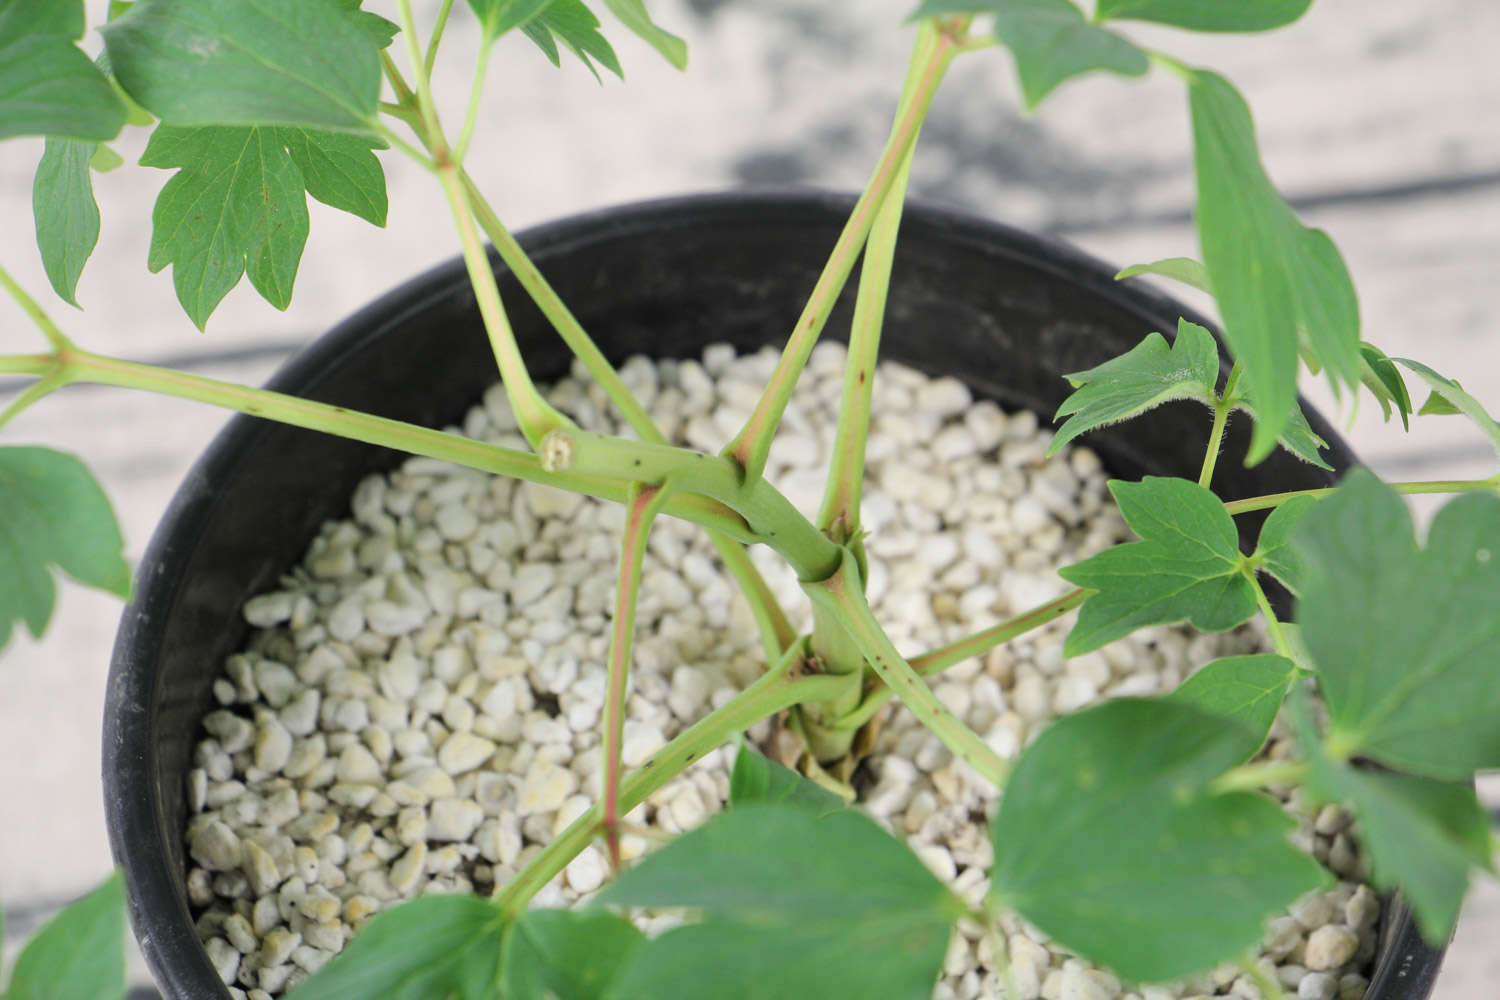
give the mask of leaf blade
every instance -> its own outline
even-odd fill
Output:
[[[1426,365],[1409,359],[1397,358],[1389,360],[1410,370],[1427,383],[1435,395],[1446,402],[1453,410],[1466,416],[1483,432],[1500,454],[1500,423],[1490,416],[1479,401],[1467,392],[1455,381],[1441,375]],[[1430,402],[1422,408],[1427,410]]]
[[[0,139],[23,135],[48,135],[100,142],[115,137],[125,123],[125,108],[107,78],[74,43],[84,32],[85,25],[83,4],[71,0],[0,0]]]
[[[429,1000],[432,996],[456,997],[460,1000],[491,1000],[498,977],[505,926],[500,911],[488,902],[472,896],[432,895],[411,900],[380,914],[366,924],[340,954],[290,992],[287,1000]]]
[[[678,70],[686,69],[688,56],[686,43],[679,37],[663,29],[652,20],[642,0],[603,0],[604,4],[618,20],[639,37],[650,45]]]
[[[288,127],[275,130],[278,138],[300,171],[308,194],[322,203],[357,216],[379,227],[385,227],[388,211],[388,198],[385,174],[379,159],[373,153],[373,140],[348,134]]]
[[[0,576],[0,648],[6,644],[16,622],[24,622],[33,636],[40,638],[52,614],[55,598],[52,570],[54,566],[81,583],[128,598],[131,587],[130,568],[123,555],[123,540],[107,497],[82,462],[70,455],[44,448],[11,446],[0,448],[0,562],[12,569]]]
[[[1186,702],[1211,715],[1231,720],[1245,733],[1238,762],[1249,761],[1265,742],[1296,671],[1295,665],[1284,657],[1272,654],[1254,654],[1219,659],[1204,665],[1167,696],[1169,700]]]
[[[1189,0],[1098,0],[1097,15],[1100,19],[1129,19],[1149,21],[1201,32],[1259,32],[1284,26],[1299,19],[1310,7],[1312,0],[1239,0],[1232,4],[1206,4]]]
[[[1255,402],[1257,418],[1248,462],[1259,462],[1274,448],[1295,406],[1299,352],[1303,344],[1323,365],[1336,392],[1342,384],[1357,388],[1360,370],[1358,301],[1341,255],[1326,234],[1304,227],[1272,184],[1260,161],[1253,121],[1243,99],[1226,79],[1206,71],[1193,71],[1188,79],[1198,188],[1197,217],[1204,262],[1224,320],[1227,343],[1243,367],[1248,394]]]
[[[1050,457],[1082,433],[1136,416],[1167,401],[1190,398],[1213,408],[1218,399],[1215,388],[1219,370],[1218,348],[1211,334],[1202,327],[1181,319],[1176,337],[1170,347],[1160,333],[1152,333],[1127,353],[1087,370],[1065,376],[1077,389],[1061,403],[1053,420],[1065,415],[1069,418],[1056,432],[1046,454]]]
[[[1314,661],[1336,744],[1406,772],[1439,779],[1462,779],[1479,770],[1500,766],[1500,692],[1491,679],[1492,664],[1500,659],[1500,620],[1493,614],[1493,595],[1500,592],[1500,497],[1471,494],[1450,501],[1432,520],[1426,548],[1418,548],[1409,514],[1399,495],[1365,470],[1356,470],[1329,496],[1306,513],[1292,538],[1304,564],[1302,593],[1296,611],[1303,641]]]
[[[48,137],[36,172],[33,185],[33,212],[38,246],[49,281],[63,300],[77,308],[76,287],[88,258],[97,244],[100,226],[99,210],[93,194],[90,165],[97,147],[95,143],[74,139]]]
[[[846,803],[833,793],[746,746],[741,746],[731,773],[729,804],[731,808],[748,805],[784,803],[808,809],[820,816],[846,808]]]
[[[998,902],[1014,908],[1062,944],[1134,981],[1161,981],[1197,971],[1239,954],[1262,937],[1264,917],[1327,880],[1321,866],[1292,847],[1285,836],[1294,823],[1279,808],[1256,793],[1212,794],[1209,783],[1240,758],[1246,739],[1233,732],[1234,725],[1186,703],[1167,700],[1118,699],[1061,719],[1045,730],[1018,760],[992,827],[996,861],[991,876]]]
[[[1127,522],[1142,540],[1110,548],[1089,559],[1059,570],[1059,575],[1075,585],[1096,591],[1085,598],[1076,623],[1064,643],[1065,657],[1090,651],[1144,626],[1188,621],[1203,632],[1225,631],[1255,615],[1256,603],[1250,583],[1244,576],[1234,523],[1212,492],[1186,480],[1146,476],[1139,484],[1112,480],[1108,485]]]
[[[607,912],[539,909],[526,912],[506,933],[500,964],[501,995],[508,1000],[543,1000],[554,995],[558,1000],[598,1000],[636,949],[645,942],[645,937],[631,922]]]
[[[380,84],[379,41],[363,13],[335,0],[260,0],[252,5],[229,0],[206,0],[186,5],[167,0],[139,0],[129,11],[100,29],[116,76],[132,98],[164,121],[177,126],[303,126],[340,131],[369,132],[376,117]]]
[[[52,1000],[61,996],[81,1000],[119,1000],[126,991],[124,882],[122,874],[116,873],[91,893],[64,909],[28,943],[17,959],[6,995],[7,1000]]]
[[[1154,262],[1130,266],[1118,272],[1115,276],[1116,281],[1143,275],[1156,275],[1173,279],[1205,293],[1213,294],[1204,264],[1194,259],[1185,257],[1164,258]]]

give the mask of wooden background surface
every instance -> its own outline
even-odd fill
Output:
[[[1345,252],[1360,292],[1366,339],[1456,376],[1494,410],[1500,401],[1500,193],[1500,6],[1488,0],[1318,0],[1302,22],[1269,36],[1197,38],[1169,31],[1130,30],[1163,50],[1225,72],[1250,99],[1270,174],[1313,224],[1327,229]],[[633,199],[746,186],[860,187],[883,139],[912,33],[897,28],[912,0],[832,4],[817,0],[654,0],[657,19],[690,39],[693,64],[684,77],[616,30],[629,83],[597,85],[576,63],[555,71],[519,38],[499,45],[471,169],[512,228]],[[916,196],[1031,229],[1062,235],[1116,265],[1195,252],[1186,100],[1175,80],[1090,78],[1064,86],[1034,119],[1019,114],[1008,56],[994,50],[963,58],[937,101],[913,175]],[[296,348],[374,296],[457,251],[437,185],[394,155],[386,157],[393,206],[387,233],[317,205],[291,312],[282,316],[241,286],[200,334],[176,307],[168,274],[145,274],[151,204],[167,174],[135,167],[95,178],[105,212],[101,243],[80,284],[81,313],[46,298],[62,325],[86,348],[257,384]],[[68,587],[45,643],[15,642],[0,665],[0,891],[11,943],[109,869],[98,788],[98,726],[117,603]],[[119,510],[131,558],[138,558],[179,479],[225,418],[215,411],[110,389],[70,388],[66,405],[45,401],[4,431],[5,443],[42,443],[81,454],[100,475]],[[1453,417],[1420,420],[1410,435],[1382,426],[1375,406],[1364,405],[1348,426],[1354,448],[1381,473],[1399,479],[1490,475],[1496,460],[1481,438]],[[1492,881],[1476,888],[1436,994],[1439,1000],[1479,1000],[1500,995],[1500,892]],[[47,289],[31,236],[30,181],[41,143],[17,140],[0,145],[0,227],[4,265],[39,296]],[[440,93],[461,102],[474,41],[465,4],[456,4],[452,68],[439,79]],[[8,302],[0,307],[0,351],[30,351],[40,339]],[[128,134],[117,146],[129,161],[140,155],[145,134]],[[1500,803],[1492,782],[1483,788],[1491,807]],[[0,384],[0,406],[16,386]]]

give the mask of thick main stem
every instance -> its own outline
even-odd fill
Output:
[[[913,56],[914,71],[908,74],[908,87],[902,96],[901,109],[872,178],[856,204],[795,327],[770,382],[745,425],[723,452],[739,464],[749,482],[761,478],[773,438],[797,381],[864,244],[878,210],[887,197],[942,80],[958,51],[955,39],[928,21],[921,27]]]
[[[857,568],[853,554],[846,547],[839,571],[820,583],[803,584],[814,605],[820,604],[839,615],[873,669],[922,723],[956,756],[998,787],[1003,786],[1010,766],[976,734],[941,703],[897,650],[871,612],[857,577]]]

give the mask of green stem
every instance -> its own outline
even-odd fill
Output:
[[[851,330],[843,388],[831,465],[818,520],[819,528],[841,545],[859,534],[861,496],[875,372],[895,250],[915,146],[902,159],[889,193],[876,215],[866,245]]]
[[[0,356],[0,374],[47,376],[54,372],[68,382],[112,385],[200,402],[299,427],[450,462],[481,471],[548,485],[622,503],[628,498],[628,484],[574,473],[544,470],[537,456],[428,428],[279,393],[97,355],[74,348],[58,354]],[[673,496],[664,513],[713,528],[748,544],[762,540],[726,506],[703,497]]]
[[[744,545],[721,533],[710,530],[709,537],[727,570],[739,585],[758,627],[768,664],[777,662],[783,654],[797,640],[797,634],[769,586],[751,560]]]
[[[799,703],[824,697],[839,680],[821,675],[797,676],[794,671],[806,660],[806,644],[799,643],[789,650],[775,666],[729,702],[704,717],[677,736],[620,783],[618,807],[625,814],[682,772],[688,765],[761,720]],[[510,919],[522,913],[530,899],[592,841],[602,819],[602,803],[597,803],[545,846],[511,882],[497,890],[493,898]]]
[[[1275,760],[1249,763],[1233,768],[1212,781],[1211,790],[1216,793],[1235,791],[1259,790],[1270,785],[1286,785],[1299,783],[1305,779],[1308,769],[1307,762],[1298,760]]]
[[[861,646],[845,627],[838,613],[826,606],[814,603],[813,608],[813,626],[811,648],[825,674],[845,678],[845,686],[836,696],[826,701],[804,706],[800,711],[803,724],[802,733],[812,756],[820,764],[833,762],[848,756],[852,749],[857,729],[840,727],[837,723],[859,707],[864,690],[865,659]]]
[[[673,446],[624,440],[581,430],[569,430],[550,433],[541,446],[544,467],[556,470],[571,469],[588,476],[625,481],[664,481],[670,478],[679,489],[716,499],[741,515],[759,539],[785,557],[802,580],[822,580],[839,568],[841,549],[819,532],[782,494],[764,480],[744,481],[737,466],[729,459]]]
[[[1254,956],[1245,956],[1238,962],[1242,970],[1254,983],[1261,993],[1261,1000],[1288,1000],[1287,994],[1283,991],[1279,983],[1255,963]]]
[[[29,387],[0,413],[0,428],[2,428],[27,408],[53,391],[68,383],[68,379],[60,373],[53,371],[43,376],[40,380]]]
[[[920,29],[897,119],[870,181],[860,197],[833,250],[798,321],[770,381],[750,418],[723,453],[737,461],[749,482],[761,478],[773,438],[799,376],[827,320],[871,228],[877,210],[885,200],[945,74],[956,55],[957,41],[928,21]]]
[[[1084,589],[1074,589],[1051,601],[969,636],[911,659],[909,663],[919,676],[926,678],[973,657],[983,654],[992,648],[1053,621],[1079,606],[1090,592]],[[857,729],[875,715],[895,694],[890,687],[884,685],[868,693],[855,711],[837,721],[839,729]]]
[[[397,134],[381,123],[375,122],[375,127],[381,138],[394,148],[408,157],[428,171],[436,171],[436,166],[434,161],[415,147],[401,139]]]
[[[397,106],[409,109],[416,107],[417,102],[415,93],[405,79],[388,50],[382,50],[380,55],[382,69],[385,77],[390,84],[397,99]]]
[[[921,722],[941,740],[956,756],[998,787],[1002,787],[1009,772],[1009,765],[941,703],[896,649],[871,612],[858,579],[855,558],[846,547],[839,570],[822,582],[803,584],[815,607],[820,604],[839,615],[874,670]]]
[[[416,78],[416,99],[427,133],[432,141],[429,145],[437,162],[443,162],[447,157],[447,150],[435,102],[431,93],[430,76],[424,68],[425,62],[416,30],[415,19],[412,12],[411,0],[399,0],[401,33],[406,43],[408,58]]]
[[[611,638],[603,747],[605,769],[603,822],[612,865],[617,872],[621,868],[617,825],[620,817],[618,796],[625,706],[642,568],[651,525],[669,495],[668,488],[663,485],[637,484],[631,486],[625,529],[622,541],[615,609]]]
[[[1295,663],[1295,656],[1288,640],[1259,580],[1255,568],[1246,566],[1243,574],[1250,584],[1258,606],[1267,621],[1268,632],[1276,652]]]
[[[1481,492],[1489,492],[1500,490],[1500,476],[1479,480],[1447,480],[1396,482],[1386,484],[1403,495],[1412,495]],[[1275,508],[1292,499],[1303,496],[1322,498],[1331,494],[1335,487],[1291,491],[1227,502],[1224,507],[1229,514],[1234,515]]]
[[[1209,488],[1221,448],[1228,417],[1238,401],[1234,394],[1234,389],[1240,375],[1240,363],[1236,361],[1227,379],[1224,391],[1218,398],[1214,406],[1214,418],[1198,483],[1199,487]]]
[[[476,127],[482,100],[485,79],[489,63],[493,40],[487,37],[482,41],[478,54],[466,112],[457,143],[452,154],[452,160],[457,165],[462,165]]]
[[[434,27],[432,36],[428,44],[422,65],[424,75],[430,77],[436,58],[439,46],[444,33],[454,0],[442,0]]]
[[[437,172],[447,196],[463,247],[463,255],[487,334],[520,429],[532,446],[537,448],[548,433],[573,426],[572,421],[553,408],[536,389],[524,361],[505,312],[494,273],[476,230],[471,208],[454,164],[440,161]]]
[[[21,307],[40,330],[54,349],[59,352],[70,350],[73,346],[69,340],[36,302],[12,277],[4,268],[0,266],[0,284]]]

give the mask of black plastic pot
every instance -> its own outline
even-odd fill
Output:
[[[357,480],[403,459],[396,452],[236,416],[194,467],[151,542],[115,646],[104,730],[104,783],[111,845],[126,873],[132,922],[150,967],[169,1000],[228,998],[194,932],[184,887],[185,776],[220,665],[247,637],[240,607],[298,560],[324,519],[345,516]],[[745,350],[780,342],[790,328],[853,202],[843,196],[735,196],[669,200],[581,216],[530,231],[521,242],[608,355],[696,356],[707,343],[723,341]],[[1068,389],[1060,375],[1087,368],[1132,347],[1150,330],[1171,332],[1188,309],[1138,283],[1113,281],[1113,270],[1066,246],[994,224],[915,207],[906,214],[890,296],[883,354],[937,375],[953,375],[1008,409],[1028,408],[1048,421]],[[454,424],[496,376],[464,267],[456,260],[413,280],[353,316],[286,364],[270,388],[429,426]],[[1113,475],[1131,480],[1150,473],[1196,477],[1209,425],[1202,407],[1165,405],[1142,419],[1089,438]],[[1442,953],[1423,946],[1403,905],[1388,903],[1371,999],[1427,998]],[[1281,453],[1254,470],[1243,469],[1244,422],[1232,429],[1215,485],[1228,496],[1328,485],[1328,476]],[[533,373],[543,381],[564,373],[567,351],[506,273],[501,284]],[[1333,464],[1346,468],[1355,458],[1316,415],[1311,424],[1330,444]],[[828,335],[842,337],[853,295],[845,294]]]

